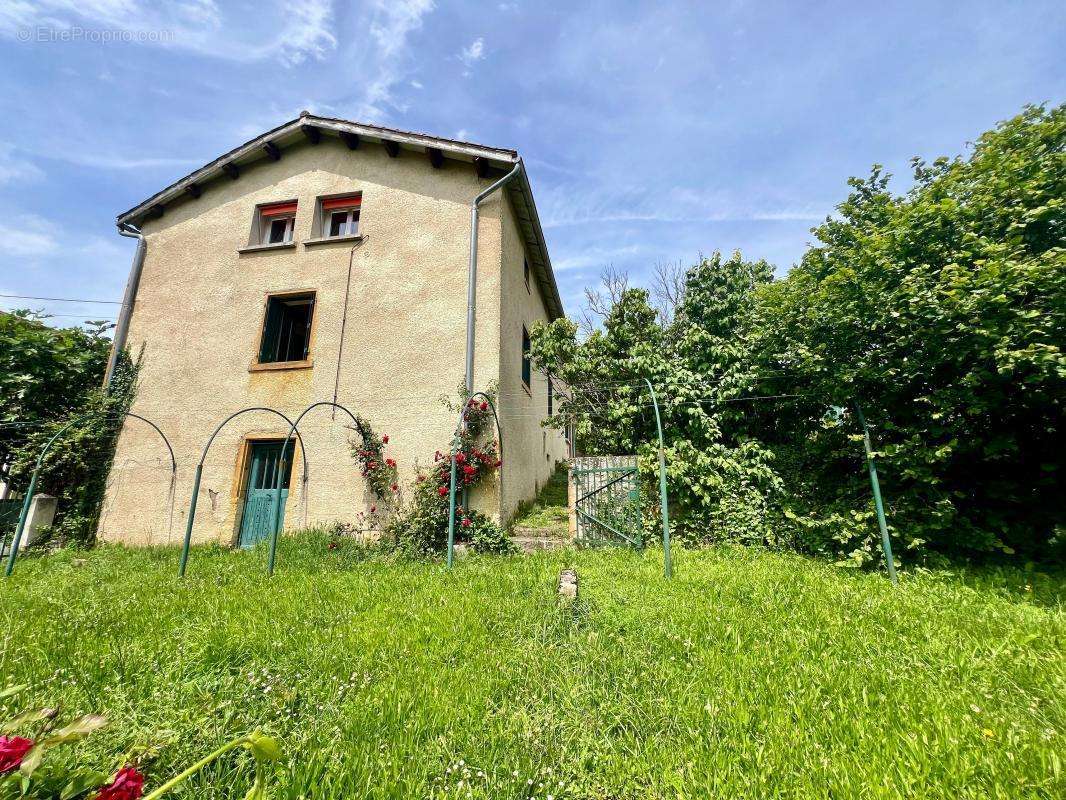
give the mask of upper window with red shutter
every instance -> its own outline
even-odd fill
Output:
[[[320,200],[321,238],[329,238],[353,237],[358,235],[358,231],[362,197],[360,193],[341,197],[324,198]]]
[[[260,205],[257,208],[258,245],[287,244],[292,242],[295,218],[297,209],[297,200]]]

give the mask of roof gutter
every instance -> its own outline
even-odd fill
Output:
[[[471,230],[468,275],[465,378],[465,386],[467,397],[474,392],[473,384],[476,307],[477,262],[479,210],[480,204],[490,195],[521,174],[524,168],[520,157],[510,172],[492,184],[476,196],[471,205]]]
[[[121,236],[138,240],[116,326],[109,358],[103,382],[105,391],[109,391],[114,375],[115,368],[120,354],[125,348],[131,315],[139,284],[147,248],[146,239],[138,228],[128,223],[120,223],[117,230]]]

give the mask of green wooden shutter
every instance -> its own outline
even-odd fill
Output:
[[[270,363],[278,360],[278,348],[280,336],[280,325],[282,314],[281,304],[273,298],[267,300],[264,318],[264,327],[259,359],[260,363]]]
[[[315,308],[316,296],[312,295],[309,303],[306,324],[305,337],[302,358],[305,360],[309,357],[309,352],[311,333],[311,327]]]

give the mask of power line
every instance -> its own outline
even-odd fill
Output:
[[[27,296],[15,294],[0,294],[0,298],[5,298],[22,299],[55,302],[81,303],[96,304],[102,304],[125,305],[120,301],[113,301],[93,299],[63,298],[39,296]]]

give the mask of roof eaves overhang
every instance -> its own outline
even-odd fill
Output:
[[[225,177],[237,177],[242,169],[270,160],[270,147],[281,149],[297,142],[307,141],[307,129],[355,137],[373,143],[390,142],[404,148],[424,151],[437,150],[442,157],[474,164],[478,161],[492,168],[509,171],[521,160],[517,151],[338,119],[304,114],[254,138],[187,175],[118,216],[116,221],[119,226],[139,223],[156,212],[161,213],[168,202],[185,199],[190,193],[196,198],[207,183]],[[520,180],[511,182],[508,187],[525,244],[532,254],[537,277],[551,320],[565,315],[551,265],[546,243],[527,175],[523,167]]]

